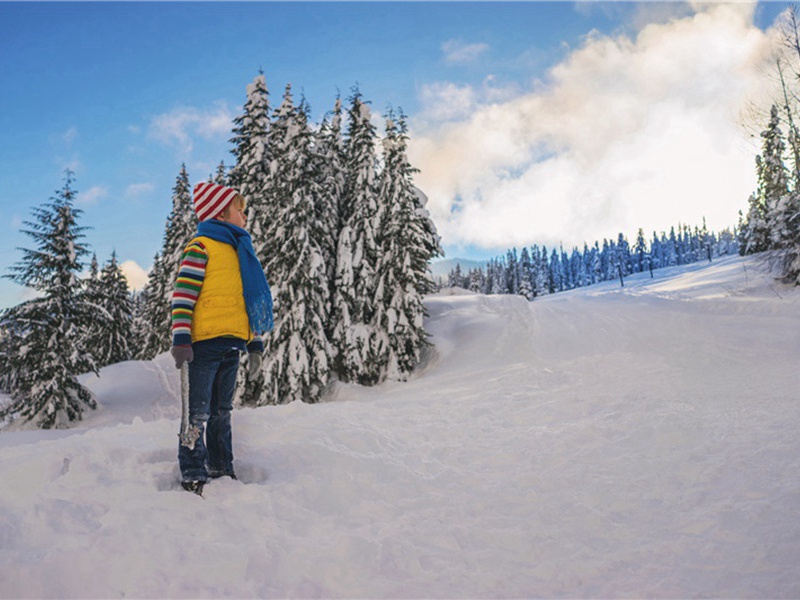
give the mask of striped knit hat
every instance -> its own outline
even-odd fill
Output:
[[[210,182],[203,182],[198,184],[194,187],[193,196],[194,208],[199,220],[203,222],[214,218],[224,211],[238,193],[236,190]]]

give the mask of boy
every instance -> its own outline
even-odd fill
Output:
[[[194,209],[199,220],[198,235],[190,241],[183,253],[172,300],[172,354],[178,369],[188,362],[189,376],[189,426],[198,437],[192,449],[182,440],[178,453],[182,487],[200,495],[209,478],[228,476],[234,479],[231,424],[230,419],[240,353],[248,350],[250,375],[254,377],[261,367],[263,344],[260,334],[272,329],[272,298],[262,267],[255,254],[249,233],[245,229],[245,200],[235,189],[208,182],[196,184],[193,194]]]

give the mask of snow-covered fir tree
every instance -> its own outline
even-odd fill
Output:
[[[317,217],[321,225],[328,233],[323,237],[321,249],[325,260],[327,276],[330,288],[330,297],[333,298],[336,270],[336,261],[339,233],[344,226],[340,221],[340,208],[345,185],[345,148],[342,133],[342,106],[341,99],[337,98],[332,112],[324,118],[316,137],[316,143],[314,147],[315,157],[318,163],[316,170],[319,175],[319,195],[315,204]],[[329,339],[332,339],[332,328],[326,332]],[[332,327],[334,321],[330,318],[327,327]]]
[[[133,303],[131,295],[128,289],[128,283],[117,260],[116,251],[114,251],[102,270],[99,277],[102,293],[100,300],[101,306],[108,317],[106,324],[95,338],[94,354],[100,367],[132,359],[133,351],[130,341],[133,337]]]
[[[542,296],[550,293],[548,272],[549,274],[548,253],[546,246],[543,246],[538,254],[538,260],[536,264],[536,269],[535,288],[534,292],[536,296]],[[534,253],[534,258],[536,258],[536,253]]]
[[[143,292],[142,314],[138,315],[137,321],[142,329],[137,332],[137,338],[143,342],[136,357],[140,359],[151,359],[160,353],[167,351],[171,345],[170,323],[171,315],[171,297],[182,253],[186,245],[196,233],[197,219],[193,208],[192,189],[184,163],[177,177],[172,196],[172,208],[166,223],[161,250],[156,256]]]
[[[382,342],[376,347],[387,353],[378,362],[386,367],[377,379],[405,380],[419,361],[421,352],[428,342],[423,325],[425,313],[423,295],[432,283],[429,271],[429,262],[440,252],[432,254],[430,236],[427,230],[427,211],[419,204],[419,197],[413,184],[413,175],[417,170],[410,165],[407,155],[408,136],[406,119],[401,111],[396,115],[390,111],[386,119],[386,133],[383,143],[383,167],[380,178],[378,243],[381,249],[377,275],[378,281],[375,296],[375,323]]]
[[[482,269],[472,269],[469,274],[469,279],[468,290],[478,293],[483,293],[485,283]]]
[[[323,246],[331,232],[326,226],[328,219],[318,220],[316,201],[320,197],[318,163],[314,156],[312,132],[309,126],[306,106],[294,107],[290,86],[287,86],[282,103],[275,113],[269,137],[271,158],[270,169],[272,182],[270,200],[279,209],[275,230],[278,237],[275,242],[280,251],[269,257],[267,268],[271,278],[275,311],[275,327],[265,340],[263,395],[255,403],[279,404],[300,400],[311,403],[318,402],[328,382],[330,371],[330,348],[325,333],[329,315],[329,288]]]
[[[520,253],[519,264],[519,285],[518,294],[523,296],[528,300],[532,300],[534,296],[533,291],[532,279],[533,275],[533,267],[529,251],[527,247],[523,247]]]
[[[775,222],[771,213],[779,201],[788,191],[788,179],[783,157],[785,150],[785,144],[783,140],[777,106],[772,105],[768,127],[761,132],[762,144],[762,152],[756,158],[756,169],[758,180],[758,190],[749,198],[749,210],[747,216],[747,236],[745,250],[747,254],[762,252],[775,246],[770,231]]]
[[[518,256],[515,249],[508,250],[505,254],[489,260],[484,268],[465,276],[457,265],[448,275],[448,284],[452,286],[477,290],[472,281],[481,279],[480,293],[489,294],[519,294],[527,297],[530,288],[530,300],[542,295],[585,286],[603,281],[624,278],[631,274],[669,266],[688,263],[739,252],[735,230],[726,229],[718,234],[709,231],[704,218],[702,227],[683,225],[671,228],[669,236],[663,231],[660,236],[654,232],[650,248],[647,244],[642,230],[638,230],[636,247],[632,251],[624,235],[620,233],[616,241],[604,239],[601,247],[596,240],[592,246],[584,242],[582,251],[576,246],[568,253],[562,247],[549,253],[546,247],[531,246],[529,251],[525,246]]]
[[[160,318],[164,309],[164,297],[172,291],[172,283],[168,279],[163,261],[160,253],[156,253],[149,273],[147,282],[139,294],[134,306],[134,330],[133,334],[137,342],[134,358],[141,360],[150,360],[160,353],[169,349],[170,339],[165,339],[164,330],[158,326],[162,324]]]
[[[82,341],[92,319],[96,318],[96,308],[86,301],[79,275],[83,267],[81,260],[89,253],[82,241],[84,228],[77,224],[82,211],[74,208],[76,193],[72,188],[73,176],[68,170],[64,186],[49,202],[33,210],[33,221],[24,223],[30,228],[22,231],[34,241],[36,247],[23,250],[23,258],[11,268],[10,280],[38,291],[41,296],[3,312],[0,321],[0,330],[13,333],[4,339],[4,369],[13,369],[17,374],[11,390],[13,401],[0,411],[0,420],[12,419],[42,428],[66,427],[69,422],[81,419],[85,411],[96,407],[96,401],[92,393],[78,381],[77,375],[97,370],[93,359],[84,347]]]
[[[82,344],[92,356],[98,369],[110,364],[103,359],[104,353],[101,349],[101,340],[111,324],[111,316],[106,310],[106,290],[102,281],[100,268],[96,254],[93,254],[89,265],[89,275],[82,281],[82,295],[84,300],[96,310],[96,318],[91,321],[83,333]]]
[[[240,192],[247,202],[248,229],[252,237],[257,256],[263,261],[268,257],[266,247],[270,234],[270,228],[275,216],[268,194],[269,182],[269,165],[270,161],[268,137],[270,126],[270,116],[269,93],[263,72],[260,72],[246,88],[246,100],[241,114],[234,119],[233,137],[229,140],[234,146],[231,151],[235,158],[235,163],[228,174],[227,184]]]
[[[375,298],[379,252],[376,230],[378,226],[378,195],[377,160],[375,148],[376,132],[371,122],[371,112],[357,88],[353,93],[348,113],[348,134],[345,157],[346,179],[340,207],[340,221],[343,225],[339,236],[333,305],[334,311],[334,324],[332,341],[335,353],[335,370],[342,381],[372,385],[379,381],[385,368],[383,361],[385,356],[374,320],[376,311]]]
[[[220,161],[214,174],[209,177],[209,181],[211,181],[219,185],[223,185],[224,186],[228,185],[228,170],[225,165],[223,161]]]

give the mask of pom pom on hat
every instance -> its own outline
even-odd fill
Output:
[[[194,209],[198,217],[199,221],[203,222],[214,218],[225,210],[238,193],[236,190],[210,182],[203,182],[198,184],[194,187],[193,196]]]

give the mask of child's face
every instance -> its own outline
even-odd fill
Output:
[[[243,206],[239,206],[237,202],[233,202],[229,206],[223,213],[216,218],[222,221],[234,225],[241,228],[244,228],[246,224],[246,217]]]

